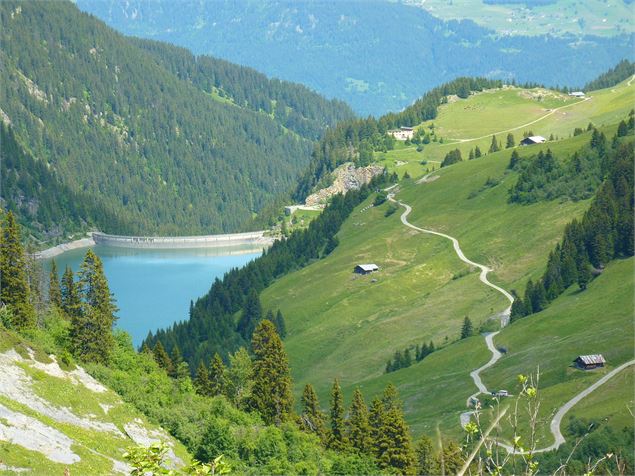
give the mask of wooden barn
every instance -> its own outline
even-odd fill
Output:
[[[525,146],[529,145],[545,143],[546,141],[545,137],[539,136],[531,136],[524,138],[519,144]]]
[[[591,355],[581,355],[577,357],[574,361],[574,365],[579,368],[583,370],[587,370],[594,369],[599,367],[603,367],[606,362],[604,358],[601,354],[595,354]]]
[[[365,275],[379,270],[379,267],[375,264],[370,263],[372,264],[359,264],[355,266],[354,271],[355,273]]]

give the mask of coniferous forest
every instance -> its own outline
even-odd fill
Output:
[[[298,175],[308,163],[313,140],[336,121],[352,117],[350,109],[341,102],[328,101],[304,87],[269,79],[250,69],[208,57],[196,58],[177,47],[125,38],[91,16],[79,12],[71,2],[1,2],[0,7],[0,31],[2,71],[2,121],[11,126],[18,144],[34,159],[46,165],[58,182],[72,193],[91,196],[96,205],[118,216],[118,221],[93,223],[104,231],[132,234],[207,234],[240,230],[248,226],[253,216],[277,196],[289,193]],[[52,237],[66,231],[64,223],[52,224],[45,218],[37,226]],[[89,212],[78,221],[94,222]]]

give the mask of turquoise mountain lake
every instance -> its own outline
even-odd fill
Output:
[[[98,245],[92,248],[102,260],[111,291],[115,297],[119,308],[117,326],[131,334],[134,343],[137,347],[148,333],[188,318],[190,301],[195,301],[207,292],[216,278],[220,278],[232,268],[242,266],[261,254],[261,250],[249,246],[228,248],[159,250],[131,249]],[[86,248],[64,252],[55,258],[60,277],[67,265],[77,272],[86,252]]]

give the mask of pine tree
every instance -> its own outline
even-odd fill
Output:
[[[479,147],[477,146],[475,146],[474,155],[475,158],[480,158],[482,155],[482,153]]]
[[[35,326],[36,320],[35,310],[31,302],[31,294],[28,281],[26,257],[21,241],[19,226],[12,212],[8,212],[3,225],[0,243],[0,299],[12,312],[13,317],[12,325],[18,329],[27,329]]]
[[[172,349],[170,353],[170,358],[172,365],[169,374],[172,378],[177,378],[179,370],[179,368],[184,362],[179,349],[178,345],[175,344]]]
[[[390,444],[383,430],[385,415],[384,405],[381,399],[376,397],[373,400],[370,407],[369,416],[372,455],[377,459],[386,452]]]
[[[379,451],[376,455],[378,466],[382,469],[390,469],[402,474],[410,474],[415,466],[415,456],[413,448],[409,429],[405,421],[401,404],[395,386],[390,383],[385,390],[382,400],[383,408],[380,429],[382,436],[380,441],[381,445]]]
[[[534,286],[533,282],[530,278],[526,285],[525,296],[524,301],[526,309],[526,315],[533,314],[534,312],[538,312],[538,310],[534,310],[533,306],[533,302]]]
[[[293,402],[291,388],[291,380],[287,356],[280,339],[275,330],[275,326],[269,320],[263,320],[254,331],[252,339],[252,350],[254,355],[253,368],[254,382],[251,399],[251,406],[260,413],[265,422],[278,424],[288,420],[291,414]]]
[[[626,136],[628,133],[628,127],[625,121],[623,119],[619,124],[617,131],[617,136],[620,137]]]
[[[508,133],[506,141],[506,148],[511,148],[515,146],[515,141],[514,136],[512,133]]]
[[[443,445],[442,451],[439,454],[439,466],[443,474],[457,474],[464,463],[464,460],[461,449],[453,440],[448,443]]]
[[[344,408],[343,397],[339,383],[336,378],[332,386],[331,396],[330,423],[329,447],[335,450],[343,450],[348,446],[348,442],[345,433]]]
[[[213,396],[217,396],[226,394],[227,388],[227,379],[225,366],[219,354],[216,352],[210,364],[209,372],[210,390],[210,394]]]
[[[51,267],[49,275],[49,301],[50,305],[60,310],[62,309],[62,296],[60,284],[57,267],[55,260],[51,260]]]
[[[488,152],[491,153],[499,151],[499,146],[495,135],[493,135],[492,138],[491,144]]]
[[[317,395],[312,385],[310,384],[306,384],[302,396],[302,413],[300,416],[300,428],[307,432],[316,434],[324,444],[326,438],[325,417],[323,412],[321,411]]]
[[[82,297],[82,312],[71,318],[70,338],[73,352],[76,356],[85,361],[104,363],[108,362],[114,345],[114,338],[112,332],[114,326],[116,307],[103,270],[103,265],[100,258],[89,248],[80,269],[79,287]]]
[[[415,451],[417,463],[417,469],[416,474],[419,476],[426,476],[440,474],[440,470],[434,454],[433,444],[431,439],[424,435],[418,441],[416,445]]]
[[[209,374],[205,363],[201,360],[197,369],[194,384],[197,394],[205,396],[210,396],[210,385]]]
[[[548,302],[544,285],[543,281],[539,280],[534,284],[533,293],[531,299],[533,312],[539,312],[546,308]]]
[[[520,157],[517,150],[514,150],[511,155],[510,160],[508,167],[508,169],[514,169],[520,161]]]
[[[78,287],[75,282],[72,269],[67,266],[62,277],[61,286],[62,310],[69,319],[78,318],[81,314],[81,300]]]
[[[583,261],[580,265],[578,269],[578,284],[581,290],[585,290],[587,287],[591,279],[591,274],[590,265],[587,261]]]
[[[465,316],[462,327],[461,332],[461,339],[464,339],[472,336],[473,334],[473,326],[471,321],[468,316]]]
[[[372,448],[371,429],[369,421],[369,414],[368,409],[364,401],[361,391],[357,387],[353,394],[353,398],[349,414],[349,423],[348,421],[349,431],[348,433],[351,446],[363,454],[370,454]]]
[[[510,322],[514,322],[516,320],[526,316],[527,314],[527,309],[525,303],[521,297],[517,295],[515,290],[512,290],[512,294],[514,298],[514,300],[511,306],[510,315]]]
[[[276,329],[280,337],[283,339],[285,338],[287,333],[286,330],[286,324],[283,316],[280,310],[278,310],[276,314],[274,323],[276,327]]]
[[[153,350],[154,358],[158,365],[169,374],[171,374],[173,366],[170,358],[168,354],[162,344],[158,339]]]
[[[238,323],[237,330],[245,340],[250,340],[257,324],[259,323],[263,316],[262,308],[258,293],[254,288],[251,288],[245,300],[241,317]]]
[[[471,149],[468,156],[468,160],[474,160],[475,158],[474,150],[472,149]]]

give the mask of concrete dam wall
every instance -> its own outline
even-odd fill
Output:
[[[95,243],[108,246],[130,248],[163,249],[211,248],[217,248],[249,245],[255,247],[264,248],[269,246],[274,242],[273,238],[265,236],[263,231],[242,233],[214,235],[172,237],[151,237],[110,235],[98,232],[92,234]]]

